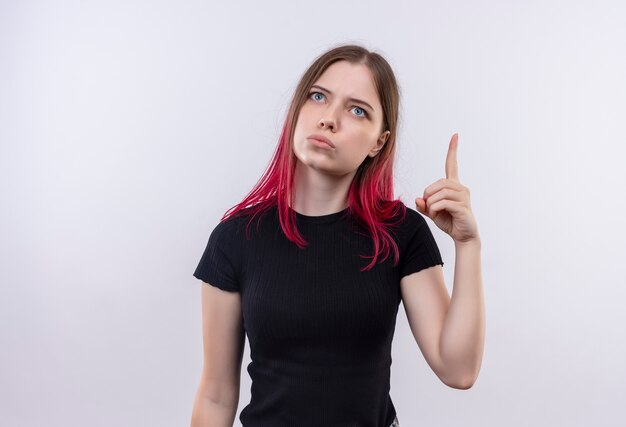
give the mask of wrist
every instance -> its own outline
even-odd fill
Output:
[[[476,238],[469,239],[464,241],[454,241],[455,245],[455,247],[460,248],[464,248],[469,247],[481,249],[482,243],[480,237],[476,237]]]

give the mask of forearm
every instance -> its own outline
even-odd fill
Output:
[[[476,380],[481,365],[484,347],[485,323],[485,314],[481,267],[481,243],[478,239],[467,243],[455,243],[456,253],[453,289],[449,308],[445,318],[440,341],[440,351],[442,362],[445,367],[446,375],[450,382],[459,388],[470,388]]]
[[[201,386],[196,393],[191,420],[191,427],[232,427],[233,425],[237,410],[239,398],[239,389],[234,389],[227,393],[221,398],[213,398]]]

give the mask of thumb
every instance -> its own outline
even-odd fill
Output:
[[[415,201],[418,212],[425,214],[425,210],[426,204],[424,200],[424,199],[418,197],[418,198],[415,199]]]

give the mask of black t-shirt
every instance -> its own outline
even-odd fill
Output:
[[[257,229],[257,215],[249,225],[249,240],[245,239],[247,216],[229,218],[215,227],[194,274],[196,278],[221,289],[241,293],[244,327],[249,340],[251,361],[247,368],[252,381],[250,403],[241,410],[239,419],[244,427],[387,427],[393,422],[396,411],[390,396],[391,347],[399,304],[401,300],[400,278],[434,265],[444,265],[439,249],[424,217],[416,211],[407,207],[405,219],[391,233],[400,251],[399,265],[393,267],[393,250],[385,261],[364,272],[358,271],[371,262],[373,251],[373,241],[349,214],[348,209],[322,216],[306,216],[296,212],[297,228],[309,244],[304,250],[286,238],[279,223],[277,207],[275,205],[263,214]]]

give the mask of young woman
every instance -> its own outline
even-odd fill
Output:
[[[399,91],[392,69],[382,56],[356,45],[338,46],[319,56],[303,75],[295,91],[270,167],[243,201],[227,211],[213,231],[193,276],[202,280],[202,305],[204,366],[193,409],[191,426],[232,426],[237,410],[242,359],[246,333],[250,344],[251,400],[238,417],[244,427],[387,427],[400,425],[390,393],[391,348],[399,302],[403,301],[413,336],[432,370],[447,386],[469,389],[477,377],[482,358],[484,323],[480,269],[480,240],[469,202],[469,189],[459,183],[456,161],[457,134],[453,135],[446,164],[447,177],[432,184],[416,202],[417,213],[393,197],[393,169],[399,109]],[[437,244],[422,214],[454,238],[457,250],[454,290],[451,301],[444,282],[443,263]]]

